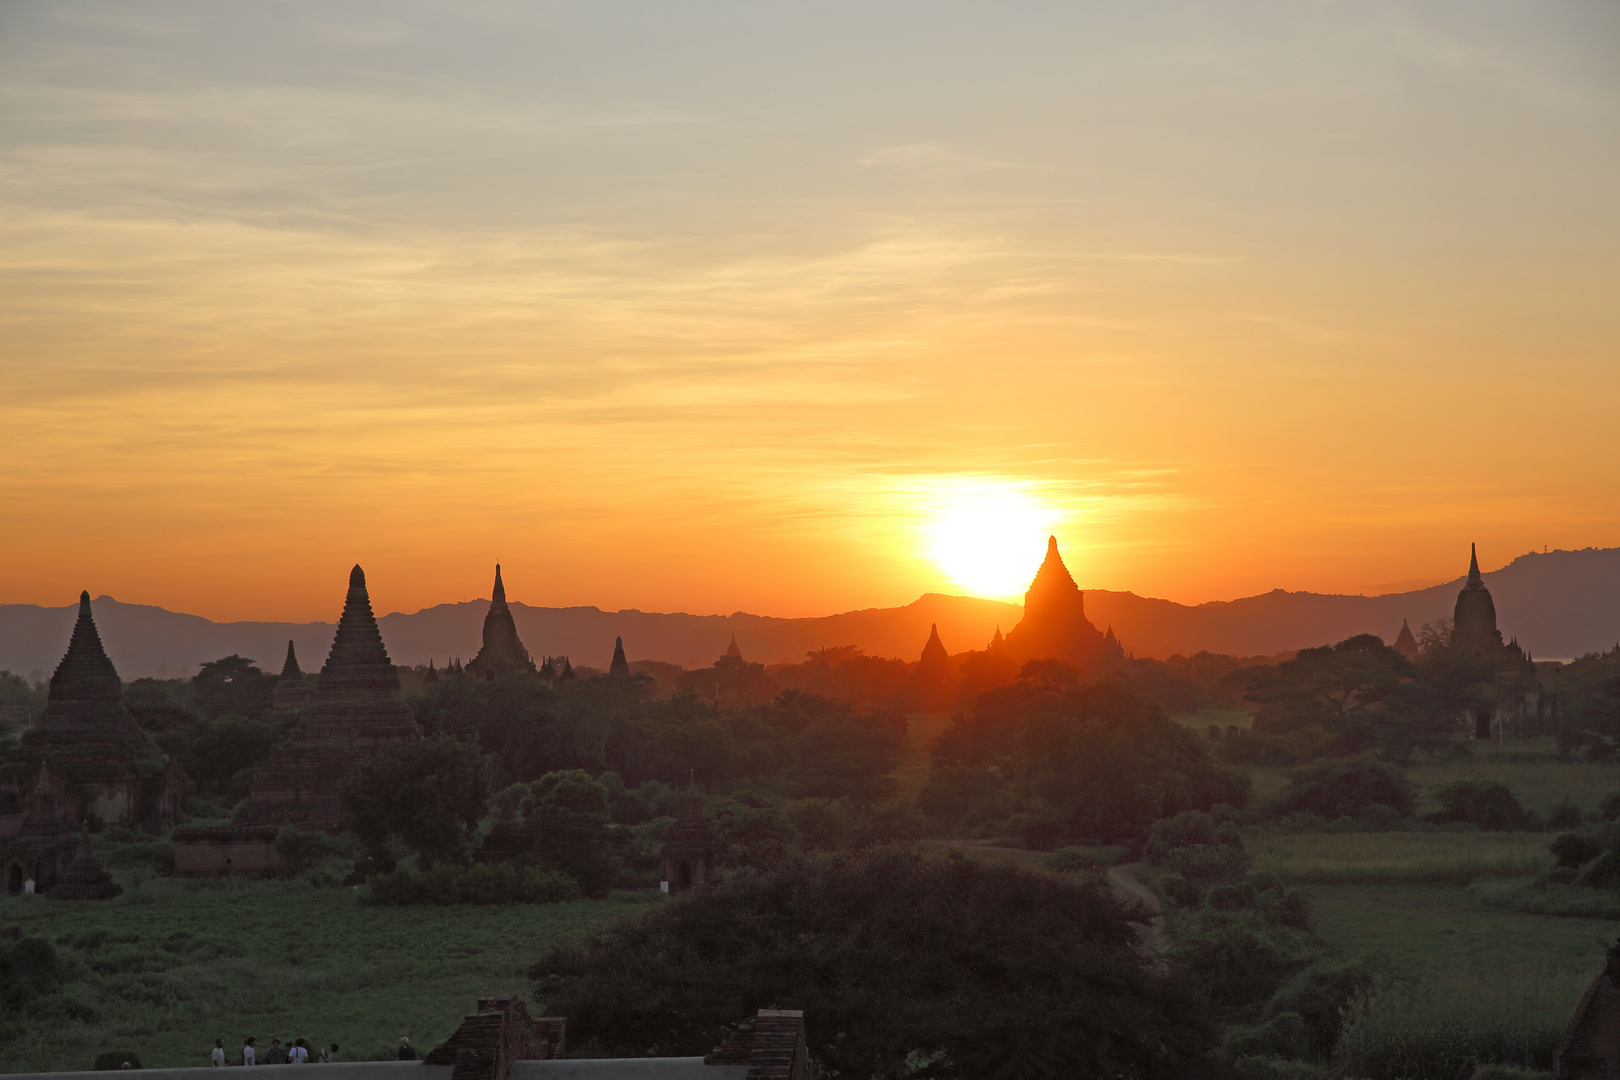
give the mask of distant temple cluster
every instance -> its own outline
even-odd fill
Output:
[[[89,898],[111,895],[118,889],[97,863],[84,834],[86,827],[180,821],[186,777],[124,708],[121,679],[103,648],[85,592],[67,650],[50,681],[48,703],[11,760],[0,767],[0,861],[9,891]],[[230,825],[177,828],[173,835],[177,876],[274,875],[286,872],[275,838],[288,825],[311,831],[336,829],[341,815],[340,784],[354,765],[382,749],[422,735],[380,634],[361,567],[355,565],[329,654],[317,676],[303,672],[291,642],[273,693],[273,708],[299,714],[289,744],[271,751],[269,767],[255,776],[247,800]],[[905,707],[937,710],[987,687],[1011,682],[1029,661],[1057,661],[1089,676],[1122,663],[1128,656],[1111,628],[1101,632],[1086,616],[1084,599],[1051,537],[1045,559],[1026,594],[1023,619],[1004,636],[999,629],[983,651],[951,657],[935,625],[894,701]],[[1557,718],[1557,696],[1543,693],[1533,662],[1515,641],[1504,642],[1475,554],[1456,605],[1446,658],[1485,670],[1491,699],[1465,717],[1479,739],[1529,719]],[[469,662],[450,661],[446,676],[492,680],[532,674],[553,684],[576,677],[568,657],[544,657],[539,667],[520,639],[498,565],[480,649]],[[665,889],[679,893],[715,876],[713,842],[694,786],[668,841],[664,862]],[[746,661],[734,636],[713,668],[685,674],[691,689],[744,702],[770,688],[762,665]],[[501,861],[518,840],[508,807],[477,854],[480,861]],[[830,694],[837,688],[825,649],[810,667],[808,690]],[[608,670],[609,678],[636,678],[619,637]],[[1416,659],[1420,644],[1404,622],[1393,648]],[[430,663],[427,681],[441,677]]]

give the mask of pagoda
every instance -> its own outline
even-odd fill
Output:
[[[362,568],[357,565],[351,571],[347,596],[331,650],[289,745],[270,751],[268,768],[256,777],[246,805],[233,825],[175,830],[176,875],[207,876],[223,873],[277,875],[285,869],[273,846],[278,829],[291,825],[310,831],[336,828],[341,814],[340,784],[353,766],[385,748],[418,738],[421,731],[403,697],[399,679],[386,650],[372,609]]]
[[[476,677],[491,681],[511,674],[535,672],[535,664],[519,639],[514,619],[508,605],[500,567],[497,563],[491,603],[482,627],[482,649],[466,666],[466,671]]]
[[[1004,647],[1008,655],[1020,664],[1033,659],[1053,658],[1074,665],[1083,671],[1124,654],[1117,642],[1109,643],[1085,615],[1083,592],[1077,586],[1062,560],[1056,539],[1052,536],[1043,562],[1026,593],[1023,619],[1004,637]]]
[[[54,899],[77,900],[93,900],[108,899],[121,894],[122,890],[102,867],[94,854],[87,832],[82,833],[73,860],[45,894]]]
[[[696,786],[693,773],[680,816],[667,834],[661,857],[663,874],[662,890],[672,894],[683,892],[718,878],[714,837],[703,811],[703,799]]]
[[[614,652],[609,668],[609,675],[613,676],[626,677],[630,676],[630,671],[623,645],[622,637],[616,637]]]
[[[1415,661],[1419,653],[1419,645],[1409,626],[1408,621],[1403,618],[1403,625],[1392,646],[1394,650],[1410,661]]]
[[[289,640],[284,665],[271,694],[273,709],[285,711],[301,710],[312,701],[313,692],[297,660],[293,641]]]

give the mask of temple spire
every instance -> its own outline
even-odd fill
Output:
[[[1467,585],[1477,587],[1483,584],[1477,560],[1477,546],[1471,542],[1471,553],[1470,566]]]
[[[302,678],[303,674],[295,654],[294,641],[288,640],[287,652],[280,678],[286,679],[293,678]]]
[[[609,675],[628,676],[630,672],[623,646],[622,637],[616,637],[614,651],[609,670]]]
[[[505,604],[507,599],[503,583],[500,564],[496,563],[495,578],[492,593],[492,604]]]
[[[51,679],[49,695],[52,701],[83,700],[105,698],[122,700],[122,684],[114,666],[106,653],[94,620],[88,591],[82,591],[76,623],[73,629],[68,648]]]
[[[733,634],[724,655],[731,658],[742,659],[742,654],[736,640],[735,634]]]

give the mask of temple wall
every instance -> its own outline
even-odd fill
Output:
[[[175,860],[174,877],[211,877],[232,874],[260,877],[284,876],[287,868],[274,846],[274,837],[233,834],[228,832],[213,836],[177,835],[174,844]]]

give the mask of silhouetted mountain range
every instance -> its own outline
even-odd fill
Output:
[[[510,605],[523,644],[534,654],[568,654],[576,663],[605,668],[616,636],[623,636],[630,658],[666,660],[687,667],[706,666],[724,652],[733,633],[749,660],[798,661],[818,647],[857,644],[873,655],[917,658],[934,623],[950,653],[983,648],[997,627],[1009,631],[1022,617],[1019,605],[929,593],[905,607],[855,611],[815,618],[785,619],[741,613],[726,616]],[[1243,655],[1266,655],[1342,639],[1366,631],[1392,642],[1405,617],[1416,631],[1421,623],[1449,615],[1464,577],[1419,591],[1372,597],[1277,591],[1258,596],[1189,606],[1123,592],[1086,590],[1085,612],[1100,629],[1111,625],[1126,649],[1141,657],[1205,650]],[[1515,637],[1538,658],[1572,657],[1620,642],[1620,548],[1526,554],[1486,577],[1505,637]],[[332,642],[334,623],[221,622],[103,597],[93,600],[94,613],[108,652],[124,678],[191,675],[202,662],[233,653],[255,658],[267,670],[277,671],[290,638],[306,670],[318,670]],[[395,663],[414,664],[476,655],[488,600],[479,600],[387,615],[378,622]],[[66,648],[77,605],[53,608],[0,604],[0,667],[36,679],[48,676]]]

